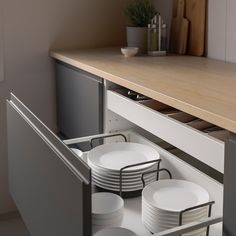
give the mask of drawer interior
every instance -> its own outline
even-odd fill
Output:
[[[208,135],[217,139],[223,142],[229,138],[230,133],[229,131],[203,120],[189,114],[157,101],[156,101],[141,94],[136,93],[126,88],[119,88],[117,89],[113,89],[113,91],[122,95],[146,107],[159,112],[162,114],[174,119],[185,124],[186,125],[192,128],[203,132]],[[132,93],[132,96],[128,95]],[[141,98],[136,98],[139,97]]]
[[[178,153],[174,151],[173,147],[165,143],[161,143],[158,138],[157,143],[152,142],[141,135],[135,132],[131,131],[126,131],[121,133],[126,136],[128,141],[131,142],[144,144],[152,147],[158,151],[161,156],[162,161],[161,168],[169,169],[174,179],[178,179],[190,181],[200,185],[208,191],[211,197],[211,200],[215,200],[215,204],[213,207],[212,216],[222,215],[223,201],[223,185],[219,182],[200,171],[191,165],[187,163],[180,158],[178,158]],[[141,204],[142,204],[141,197],[125,198],[125,209],[123,221],[121,226],[129,229],[133,231],[139,235],[146,236],[151,236],[152,234],[143,226],[141,216],[142,215]],[[210,236],[220,236],[222,233],[222,224],[217,224],[210,227]],[[119,142],[121,141],[120,137],[111,139],[110,142]],[[93,227],[94,233],[101,228],[95,226]],[[169,177],[163,173],[160,178],[165,179]],[[97,192],[99,190],[93,186],[93,192]]]
[[[181,150],[197,159],[201,162],[211,167],[224,174],[224,158],[225,140],[228,138],[229,132],[218,127],[210,123],[191,115],[162,103],[146,97],[141,100],[137,99],[137,95],[135,98],[132,90],[132,96],[129,95],[129,90],[122,88],[118,88],[108,89],[106,91],[106,108],[114,114],[116,114],[120,123],[122,123],[122,119],[131,122],[135,127],[140,127],[148,132]],[[144,97],[141,94],[140,97]]]

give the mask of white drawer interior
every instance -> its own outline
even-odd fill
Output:
[[[174,179],[178,179],[190,181],[200,185],[208,191],[212,200],[215,201],[212,211],[212,216],[223,216],[223,185],[190,165],[175,156],[161,147],[140,135],[132,131],[127,131],[122,133],[128,138],[126,139],[130,142],[141,143],[152,147],[160,153],[162,161],[161,168],[167,168],[172,174]],[[125,199],[125,212],[122,227],[132,230],[141,236],[151,236],[151,233],[143,226],[141,218],[141,197],[136,197],[134,198]],[[210,227],[210,236],[222,236],[222,223]],[[115,142],[117,138],[108,139],[112,142]],[[167,178],[167,176],[162,175],[161,178]],[[77,140],[83,140],[81,138]],[[120,141],[120,137],[119,139],[116,141]]]
[[[160,153],[162,161],[161,167],[166,168],[171,171],[174,179],[180,179],[190,181],[198,184],[203,187],[210,193],[211,199],[215,201],[215,205],[213,206],[212,213],[213,216],[223,216],[223,185],[211,178],[207,175],[196,169],[190,165],[179,159],[175,156],[164,149],[155,144],[151,142],[147,139],[140,135],[136,133],[128,131],[129,132],[124,132],[130,142],[134,142],[149,145],[156,149]],[[210,236],[222,236],[222,224],[216,224],[210,228]],[[133,203],[138,204],[137,198]],[[136,215],[138,221],[138,214],[137,216]],[[141,215],[141,208],[140,213]],[[165,178],[167,177],[163,176]]]
[[[220,140],[227,136],[227,131],[218,130],[218,127],[210,127],[208,122],[199,120],[191,121],[194,118],[190,115],[174,109],[163,109],[166,111],[157,111],[165,104],[160,104],[147,101],[138,102],[130,99],[116,91],[107,90],[106,99],[106,105],[108,109],[144,129],[194,157],[222,173],[224,172],[224,141]],[[208,133],[203,132],[201,129],[206,129]]]

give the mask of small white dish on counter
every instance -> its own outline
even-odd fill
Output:
[[[132,57],[136,55],[138,53],[139,49],[140,48],[134,47],[125,47],[121,48],[121,50],[122,54],[126,57]]]

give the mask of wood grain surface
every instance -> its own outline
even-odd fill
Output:
[[[198,56],[202,56],[204,55],[205,47],[205,41],[206,21],[206,0],[186,0],[186,18],[189,20],[190,24],[189,30],[188,49],[188,54],[191,55]]]
[[[185,0],[178,0],[177,5],[177,12],[176,16],[172,19],[171,34],[171,48],[172,52],[180,54],[186,54],[188,40],[188,36],[189,22],[185,17],[184,19],[185,7]]]
[[[141,57],[125,58],[121,55],[120,48],[114,49],[94,49],[74,51],[51,52],[51,56],[56,59],[96,75],[120,85],[150,97],[156,100],[209,122],[236,133],[236,65],[232,63],[226,63],[201,57],[183,56],[149,57]]]

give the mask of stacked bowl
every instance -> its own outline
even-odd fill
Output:
[[[161,181],[154,182],[149,185],[145,187],[142,193],[142,221],[145,227],[152,233],[156,233],[179,226],[179,222],[180,212],[186,209],[200,205],[209,202],[209,195],[207,191],[200,186],[194,183],[186,181],[180,180],[159,180]],[[185,224],[200,220],[208,217],[208,206],[206,207],[199,208],[183,213],[182,224]],[[185,236],[206,236],[206,227],[183,235]]]
[[[137,234],[130,230],[125,228],[118,227],[114,227],[112,228],[108,228],[100,231],[95,234],[94,236],[138,236]]]
[[[109,144],[105,144],[97,147],[91,150],[88,154],[88,163],[92,170],[92,176],[94,184],[97,186],[104,189],[116,192],[120,191],[120,170],[126,166],[135,165],[140,163],[154,161],[160,159],[159,153],[154,149],[148,146],[140,144],[134,143],[113,143]],[[131,192],[143,189],[141,178],[142,173],[154,170],[157,168],[157,164],[153,162],[154,163],[143,164],[145,165],[139,165],[129,168],[123,170],[122,175],[122,192]],[[145,179],[147,184],[148,184],[156,180],[156,173],[148,175]]]
[[[94,193],[92,196],[92,221],[93,227],[97,229],[98,230],[108,227],[116,226],[117,227],[121,225],[123,219],[124,209],[124,203],[123,199],[119,196],[115,194],[111,193],[102,192],[98,193]]]

